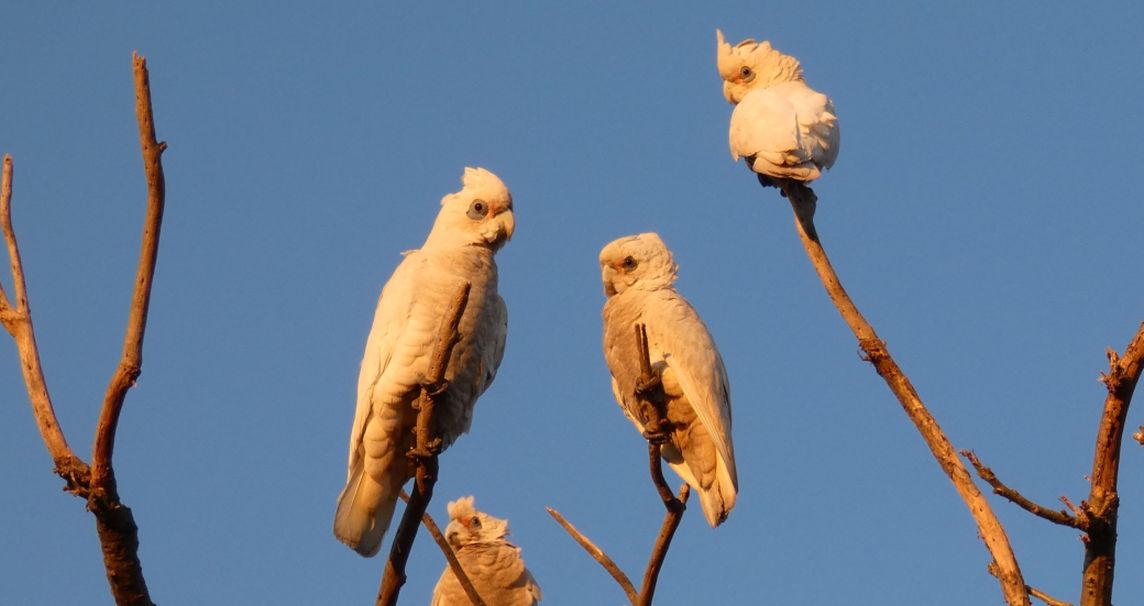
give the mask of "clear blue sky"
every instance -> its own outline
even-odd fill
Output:
[[[550,604],[621,604],[619,589],[543,511],[554,505],[639,578],[663,511],[646,476],[645,446],[613,401],[599,343],[602,292],[595,255],[618,235],[657,230],[677,254],[680,289],[703,315],[723,353],[731,377],[741,497],[727,524],[714,531],[692,510],[677,535],[657,592],[661,604],[1001,604],[969,514],[830,304],[798,243],[787,204],[730,159],[725,138],[729,112],[715,68],[715,27],[732,39],[765,38],[802,61],[809,84],[832,95],[841,120],[843,145],[837,167],[819,182],[818,230],[847,288],[882,335],[957,448],[972,448],[1005,479],[1041,503],[1084,496],[1101,402],[1105,347],[1123,348],[1144,316],[1144,274],[1140,266],[1144,12],[1139,2],[1081,9],[1076,3],[882,4],[734,3],[573,7],[563,3],[412,5],[202,2],[176,7],[139,3],[63,9],[8,7],[1,24],[0,148],[16,161],[15,211],[43,359],[60,420],[75,449],[87,457],[103,390],[119,356],[146,197],[133,110],[131,50],[148,57],[159,138],[166,141],[167,209],[141,380],[128,397],[115,454],[123,500],[136,511],[148,584],[159,604],[371,604],[384,561],[362,559],[333,539],[330,524],[344,469],[358,364],[378,293],[403,251],[421,245],[443,194],[457,190],[464,165],[483,165],[500,175],[515,194],[518,233],[498,257],[510,318],[507,353],[496,382],[479,403],[472,431],[444,455],[432,513],[441,519],[447,500],[474,493],[479,507],[508,520]],[[91,515],[61,488],[30,414],[13,345],[0,342],[0,604],[110,604]],[[1028,582],[1065,599],[1077,599],[1082,552],[1077,532],[1040,521],[995,498]],[[1144,450],[1129,442],[1124,455],[1117,604],[1137,603],[1144,592]],[[426,604],[444,559],[423,533],[411,559],[403,604]],[[1139,402],[1129,424],[1144,423]]]

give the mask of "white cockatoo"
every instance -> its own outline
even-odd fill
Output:
[[[350,434],[347,481],[338,501],[334,525],[335,536],[365,557],[376,554],[391,520],[401,488],[416,470],[407,454],[415,444],[414,430],[417,413],[411,405],[421,392],[443,317],[466,280],[473,285],[458,330],[460,337],[450,356],[445,377],[447,389],[435,410],[434,430],[444,449],[470,428],[474,405],[493,380],[504,353],[508,311],[497,289],[498,276],[494,255],[514,233],[513,201],[509,190],[495,174],[482,168],[465,168],[462,191],[444,196],[433,227],[421,248],[407,252],[382,290],[361,364],[357,390],[357,406]]]
[[[812,89],[806,83],[798,60],[775,49],[766,41],[745,40],[733,47],[726,42],[721,31],[717,30],[717,67],[723,82],[723,92],[727,101],[735,105],[731,119],[729,136],[730,150],[734,159],[744,158],[764,185],[776,185],[775,179],[788,179],[806,184],[820,177],[822,170],[832,167],[838,155],[840,141],[839,126],[832,102],[827,96]]]
[[[723,361],[709,332],[693,307],[673,287],[678,269],[668,248],[656,233],[645,233],[618,239],[604,246],[599,257],[606,300],[603,310],[605,358],[611,373],[613,392],[625,414],[641,432],[649,433],[641,419],[637,390],[640,386],[641,364],[634,326],[645,324],[652,371],[660,379],[666,399],[666,418],[673,426],[660,451],[673,470],[698,493],[706,519],[713,528],[724,521],[736,502],[737,478],[731,432],[732,426],[729,384]]]
[[[535,606],[542,598],[540,588],[521,558],[520,549],[505,539],[509,534],[507,520],[496,518],[474,508],[474,497],[467,496],[447,504],[450,521],[445,530],[445,536],[467,576],[485,603],[491,606]],[[433,592],[431,606],[468,606],[471,602],[450,567],[447,564]]]

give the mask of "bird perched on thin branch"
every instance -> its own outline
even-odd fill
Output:
[[[542,598],[540,587],[520,557],[520,549],[505,539],[509,534],[507,520],[496,518],[474,508],[474,497],[468,496],[449,503],[447,507],[450,519],[445,531],[445,536],[466,574],[481,597],[489,606],[535,606]],[[471,602],[448,564],[434,589],[430,606],[468,606]]]
[[[613,394],[626,415],[645,436],[657,430],[646,426],[640,410],[641,362],[633,326],[645,324],[652,372],[660,380],[666,400],[666,418],[670,425],[660,452],[672,469],[698,493],[706,519],[713,528],[724,521],[736,502],[737,478],[731,432],[732,425],[729,384],[723,361],[709,332],[695,310],[674,288],[678,270],[671,253],[656,233],[647,233],[619,238],[603,247],[599,257],[606,300],[603,310],[604,331],[603,336],[604,354],[612,376]]]
[[[458,328],[459,338],[446,367],[445,390],[436,407],[433,434],[440,438],[442,451],[470,427],[474,405],[493,380],[503,356],[507,326],[507,309],[497,290],[498,275],[494,255],[511,237],[515,228],[511,193],[498,177],[484,168],[465,168],[461,191],[445,196],[431,231],[421,249],[408,251],[382,290],[361,364],[357,392],[357,406],[350,435],[347,482],[339,498],[334,523],[336,537],[365,557],[376,555],[391,520],[401,487],[414,475],[415,466],[407,455],[415,444],[414,429],[417,413],[412,404],[422,392],[439,327],[455,295],[466,281],[471,283],[471,292]]]
[[[762,185],[779,187],[785,196],[792,190],[809,192],[809,218],[813,217],[814,194],[804,185],[820,177],[823,170],[833,167],[839,151],[840,137],[838,121],[831,99],[807,86],[798,59],[775,50],[768,41],[745,40],[733,47],[726,42],[721,31],[717,30],[717,67],[723,82],[723,92],[727,101],[735,105],[730,122],[729,141],[731,154],[736,161],[743,157]]]

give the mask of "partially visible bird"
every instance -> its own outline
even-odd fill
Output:
[[[736,161],[743,157],[762,185],[779,187],[784,196],[793,193],[807,200],[804,208],[794,207],[804,225],[812,232],[815,195],[806,184],[820,177],[823,170],[832,168],[838,155],[840,143],[839,123],[832,102],[827,96],[812,89],[806,83],[798,60],[775,49],[766,41],[745,40],[733,47],[726,42],[721,31],[717,30],[717,67],[723,82],[723,92],[727,101],[735,105],[730,122],[729,137],[730,152]]]
[[[461,191],[444,196],[437,218],[422,248],[406,252],[381,293],[361,364],[357,392],[357,406],[350,435],[347,480],[338,502],[334,525],[334,536],[365,557],[375,555],[390,523],[401,488],[414,473],[415,467],[407,455],[413,446],[416,412],[411,405],[421,392],[443,316],[465,281],[473,285],[458,330],[460,338],[451,354],[445,376],[447,387],[436,408],[434,433],[441,439],[442,450],[470,428],[474,405],[493,380],[503,356],[507,326],[507,308],[497,289],[498,276],[494,255],[513,235],[515,226],[511,193],[498,177],[484,168],[465,168]]]
[[[698,493],[706,519],[713,528],[723,522],[736,503],[737,478],[731,432],[732,426],[729,384],[724,364],[711,335],[695,310],[674,288],[678,269],[668,248],[656,233],[645,233],[618,239],[604,246],[599,257],[606,300],[603,310],[604,331],[603,335],[604,353],[612,378],[613,394],[626,415],[642,433],[650,433],[641,414],[636,390],[642,388],[640,359],[634,329],[637,324],[645,324],[652,370],[661,382],[666,401],[666,416],[672,427],[660,451],[672,469]]]
[[[520,557],[520,549],[505,539],[509,534],[507,520],[496,518],[474,508],[474,497],[468,496],[449,503],[447,507],[450,519],[445,531],[445,536],[467,576],[483,600],[490,606],[535,606],[542,598],[540,587]],[[471,603],[451,568],[447,564],[433,592],[431,606],[467,606]]]

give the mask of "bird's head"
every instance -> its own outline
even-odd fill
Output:
[[[633,288],[650,291],[671,286],[676,279],[678,268],[674,261],[671,253],[657,233],[643,233],[617,239],[608,244],[602,249],[599,257],[605,294],[609,297]]]
[[[512,196],[505,184],[493,173],[483,168],[472,168],[466,167],[462,179],[462,191],[446,195],[441,202],[441,208],[424,247],[450,247],[470,245],[485,246],[496,252],[512,237],[515,227]]]
[[[448,503],[447,508],[450,519],[445,531],[446,540],[455,549],[478,543],[488,543],[502,540],[509,535],[507,520],[496,518],[475,509],[473,496],[467,496]]]
[[[726,42],[721,31],[717,29],[717,65],[720,76],[724,80],[723,90],[725,98],[732,104],[738,104],[750,91],[782,82],[803,80],[801,67],[797,59],[792,56],[786,55],[773,48],[768,41],[757,42],[752,39],[746,39],[733,47]]]

